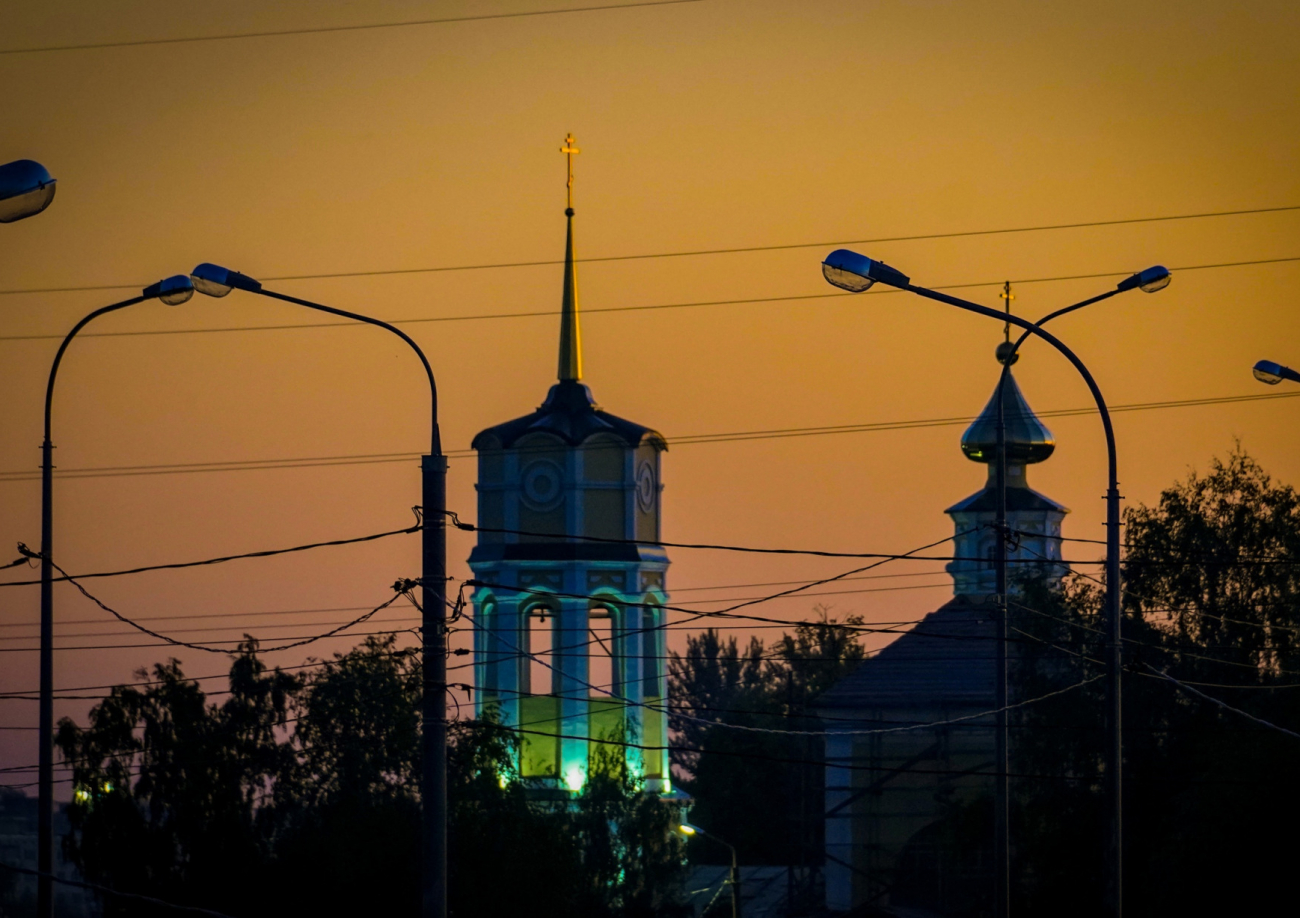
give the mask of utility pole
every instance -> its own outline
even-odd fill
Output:
[[[422,915],[426,918],[447,918],[447,740],[446,717],[447,648],[446,559],[446,460],[443,456],[435,418],[432,452],[422,458],[423,512],[422,547],[422,613],[423,687],[422,702],[423,746],[421,787],[423,820],[424,883]]]
[[[996,520],[995,587],[997,598],[996,672],[995,781],[995,858],[995,918],[1008,918],[1010,911],[1009,792],[1009,764],[1007,734],[1008,676],[1007,644],[1008,638],[1007,520],[1005,387],[1014,357],[1009,338],[1009,321],[1005,326],[1003,344],[997,349],[1001,371],[997,394]],[[1000,296],[1005,300],[1007,314],[1011,313],[1011,284],[1007,281]]]

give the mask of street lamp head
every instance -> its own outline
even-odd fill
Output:
[[[49,205],[55,195],[56,181],[42,165],[32,160],[18,160],[0,166],[0,223],[14,222],[40,213]]]
[[[1262,360],[1256,363],[1252,369],[1254,377],[1258,380],[1270,385],[1276,385],[1282,382],[1284,367],[1272,361]]]
[[[194,286],[188,276],[183,274],[168,277],[145,288],[142,292],[144,297],[156,297],[166,305],[179,305],[185,303],[193,296]]]
[[[1147,293],[1154,293],[1168,286],[1172,279],[1171,272],[1163,266],[1158,265],[1150,267],[1127,278],[1117,285],[1117,290],[1121,292],[1137,288]]]
[[[210,263],[201,263],[190,274],[194,289],[208,296],[222,297],[230,293],[232,289],[238,289],[255,292],[260,290],[262,285],[256,280],[244,274]]]
[[[855,293],[866,291],[878,281],[894,286],[905,286],[910,283],[910,278],[890,266],[847,249],[838,249],[827,256],[822,265],[823,273],[826,280],[834,286]]]
[[[1300,382],[1300,372],[1272,361],[1262,360],[1253,365],[1253,373],[1256,379],[1270,385],[1275,385],[1284,380],[1295,382]]]
[[[677,828],[680,833],[686,836],[693,836],[698,833],[698,829],[688,823],[682,822]]]

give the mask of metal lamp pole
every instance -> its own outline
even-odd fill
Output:
[[[441,449],[436,382],[429,361],[417,343],[401,330],[382,320],[265,289],[255,278],[206,262],[197,266],[191,274],[195,289],[216,298],[238,289],[375,326],[397,335],[415,352],[424,368],[430,388],[431,424],[430,453],[422,458],[422,670],[423,674],[422,717],[423,724],[421,789],[422,807],[422,915],[426,918],[445,918],[447,911],[446,657],[447,579],[446,556],[446,459]]]
[[[53,828],[52,625],[52,612],[49,601],[51,583],[47,562],[49,546],[45,543],[51,517],[49,501],[49,414],[47,397],[43,476],[42,519],[43,524],[41,618],[40,678],[38,777],[38,917],[47,918],[52,912]],[[40,214],[52,202],[57,188],[56,181],[40,163],[30,160],[18,160],[0,166],[0,223],[11,223]]]
[[[864,292],[877,282],[1018,326],[1025,330],[1015,347],[1030,334],[1040,337],[1064,355],[1084,379],[1097,405],[1106,439],[1108,468],[1106,585],[1108,721],[1107,777],[1111,816],[1107,857],[1107,911],[1114,918],[1122,916],[1122,798],[1121,599],[1119,526],[1120,520],[1116,445],[1109,411],[1093,376],[1070,348],[1040,327],[1046,321],[1133,288],[1153,293],[1167,286],[1171,279],[1170,271],[1157,265],[1124,279],[1113,290],[1050,314],[1036,324],[1010,314],[910,283],[910,278],[888,265],[842,248],[831,253],[823,263],[823,274],[832,285],[854,292]]]
[[[677,829],[684,835],[688,836],[701,835],[725,846],[729,850],[731,857],[730,878],[728,882],[731,888],[732,918],[741,918],[741,885],[737,851],[734,846],[717,836],[704,830],[697,826],[682,822]]]
[[[185,303],[193,295],[193,287],[187,275],[175,275],[145,288],[140,295],[97,309],[80,320],[64,338],[57,351],[48,377],[44,408],[44,434],[42,448],[42,515],[40,565],[40,603],[38,752],[38,857],[37,918],[51,918],[53,911],[53,591],[52,547],[53,543],[52,424],[52,407],[57,373],[65,353],[73,338],[90,322],[103,315],[155,298],[169,305]]]

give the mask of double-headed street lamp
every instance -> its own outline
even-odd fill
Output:
[[[1106,438],[1108,464],[1106,582],[1108,696],[1109,717],[1107,771],[1111,816],[1107,862],[1108,869],[1107,900],[1109,913],[1117,918],[1122,914],[1122,868],[1121,601],[1119,533],[1120,523],[1116,446],[1110,416],[1100,389],[1082,361],[1063,343],[1040,327],[1047,321],[1129,290],[1140,289],[1151,294],[1169,285],[1171,273],[1162,266],[1154,266],[1122,280],[1115,289],[1051,313],[1038,323],[910,283],[910,278],[890,266],[846,249],[833,251],[823,262],[823,274],[829,283],[851,292],[864,292],[878,282],[1024,328],[1015,345],[999,354],[1003,367],[998,394],[998,572],[997,589],[1003,606],[998,625],[998,757],[997,794],[996,895],[998,916],[1006,915],[1009,905],[1008,804],[1006,735],[1006,652],[1005,433],[1002,392],[1008,370],[1021,343],[1032,333],[1050,343],[1072,363],[1090,389],[1100,414]]]
[[[728,884],[731,888],[732,918],[741,918],[741,883],[738,862],[737,850],[734,846],[717,836],[689,823],[683,822],[678,827],[678,831],[682,834],[689,837],[697,835],[708,838],[728,848],[731,856],[731,864]]]
[[[404,332],[381,320],[263,289],[258,280],[206,262],[189,274],[170,277],[145,289],[141,295],[93,311],[76,324],[64,339],[55,356],[47,384],[42,475],[41,608],[40,667],[39,849],[38,918],[51,918],[53,911],[52,884],[53,742],[53,570],[52,566],[53,510],[51,419],[54,389],[59,366],[71,341],[85,326],[98,317],[155,298],[173,306],[188,301],[195,290],[220,298],[236,288],[382,328],[400,337],[418,356],[428,379],[431,401],[431,448],[422,459],[423,507],[422,546],[423,744],[421,792],[423,803],[423,915],[427,918],[443,918],[446,914],[446,736],[445,703],[446,663],[446,512],[445,491],[446,460],[442,453],[437,413],[437,390],[431,367],[420,347]]]
[[[447,913],[447,793],[446,760],[446,548],[446,459],[441,450],[436,381],[428,360],[419,345],[399,328],[381,320],[265,289],[259,282],[238,272],[205,262],[190,272],[196,290],[218,298],[238,289],[380,327],[400,337],[417,355],[425,371],[430,389],[431,430],[430,453],[422,458],[422,656],[422,770],[421,779],[422,821],[422,915],[426,918],[444,918]]]

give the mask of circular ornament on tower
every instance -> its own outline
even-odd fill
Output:
[[[522,494],[524,502],[533,509],[541,511],[552,509],[560,504],[563,494],[563,473],[558,464],[548,460],[537,460],[528,465],[524,470],[522,477]]]
[[[654,503],[656,487],[653,469],[649,462],[643,462],[638,469],[636,477],[636,493],[638,505],[643,512],[650,512],[654,507]]]

